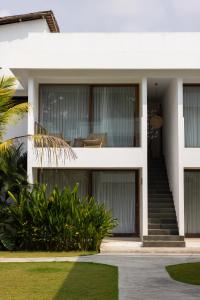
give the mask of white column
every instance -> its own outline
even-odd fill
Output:
[[[30,77],[28,80],[28,101],[29,105],[28,118],[28,135],[33,135],[34,133],[34,123],[36,119],[37,121],[37,117],[38,109],[37,111],[38,103],[38,98],[37,94],[38,91],[37,86],[33,78]],[[28,137],[27,148],[27,174],[29,183],[34,183],[34,174],[32,166],[33,161],[34,157],[34,152],[33,145],[34,147],[33,141],[29,138]]]
[[[177,172],[178,172],[178,176],[179,184],[178,190],[179,200],[178,198],[179,208],[178,222],[179,228],[179,235],[183,236],[184,234],[184,174],[183,161],[184,141],[184,128],[183,107],[183,80],[179,78],[177,80],[177,89],[178,95],[177,93],[178,103],[178,162],[179,166]]]
[[[140,221],[141,226],[140,233],[141,231],[141,236],[145,236],[148,235],[148,187],[147,166],[147,79],[143,78],[141,82],[140,89],[141,117],[141,126],[140,130],[141,138],[141,145],[143,153],[143,165],[141,175],[141,180],[140,184],[141,190],[140,213],[141,223]]]

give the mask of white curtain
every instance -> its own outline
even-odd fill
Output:
[[[135,87],[93,87],[93,122],[94,120],[93,129],[94,133],[103,133],[107,135],[107,147],[133,147],[134,143],[134,124],[136,120],[134,119],[135,103]]]
[[[41,170],[40,171],[40,177],[39,179],[40,183],[44,183],[47,184],[47,193],[50,193],[55,186],[62,190],[63,188],[67,186],[71,188],[72,190],[76,183],[78,183],[79,187],[79,196],[82,197],[87,196],[89,192],[89,180],[88,171],[86,170],[76,170],[56,169],[43,169]]]
[[[124,234],[131,234],[135,232],[135,173],[127,171],[94,171],[92,178],[93,183],[92,190],[95,199],[101,203],[104,203],[107,209],[111,210],[113,217],[117,218],[119,225],[112,231],[115,233]]]
[[[75,183],[79,183],[79,193],[80,197],[86,196],[91,192],[95,199],[100,203],[104,203],[107,209],[111,210],[113,217],[117,219],[119,224],[113,231],[114,233],[123,234],[132,234],[136,231],[135,224],[135,203],[136,199],[135,185],[136,187],[135,171],[100,171],[78,170],[44,169],[40,173],[39,181],[48,185],[48,194],[56,184],[61,189],[66,186],[74,187]]]
[[[200,87],[198,86],[185,86],[184,89],[184,98],[183,96],[184,102],[184,117],[185,137],[185,146],[188,147],[200,147]]]
[[[62,134],[65,139],[72,140],[79,137],[86,138],[89,132],[88,114],[89,110],[88,108],[89,104],[89,86],[65,85],[41,85],[40,88],[40,123],[48,132],[56,134]]]
[[[92,104],[89,108],[90,102],[90,87],[85,85],[64,85],[46,84],[40,86],[39,122],[49,133],[56,134],[61,134],[67,140],[73,141],[76,138],[87,138],[90,133],[104,134],[107,138],[107,142],[106,146],[111,147],[133,147],[135,138],[137,134],[137,129],[135,115],[135,86],[117,87],[113,86],[93,87]],[[89,125],[92,120],[93,122],[92,126]],[[92,114],[90,120],[89,113]]]
[[[184,194],[185,202],[185,208],[184,206],[185,212],[185,233],[188,234],[200,234],[200,171],[185,171],[185,176],[184,174],[185,180],[185,196]]]

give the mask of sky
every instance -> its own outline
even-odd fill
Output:
[[[60,28],[61,32],[133,32],[156,31],[200,31],[200,0],[5,0],[0,0],[0,17],[11,15],[34,12],[44,10],[52,10],[54,13]]]

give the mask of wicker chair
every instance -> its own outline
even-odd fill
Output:
[[[101,148],[102,146],[102,140],[100,139],[85,139],[83,143],[84,143],[84,147],[87,148]]]
[[[101,147],[106,147],[107,143],[107,133],[93,133],[89,135],[87,139],[88,140],[100,140],[101,142]]]

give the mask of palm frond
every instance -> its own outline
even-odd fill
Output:
[[[9,150],[12,145],[13,145],[14,141],[13,139],[9,139],[9,140],[4,141],[0,143],[0,156],[4,154]]]
[[[21,103],[13,106],[13,107],[10,108],[0,116],[0,123],[5,123],[3,124],[10,123],[10,121],[16,121],[16,117],[18,119],[24,116],[24,114],[28,112],[28,108],[29,106],[27,102],[23,103]]]
[[[25,135],[12,138],[0,143],[0,156],[10,149],[11,146],[16,143],[20,143],[24,141],[24,140],[28,138],[32,143],[33,141],[33,151],[35,152],[35,156],[38,161],[42,164],[44,158],[49,162],[55,161],[57,165],[61,156],[64,160],[68,159],[66,160],[76,159],[77,157],[75,153],[68,143],[64,140],[62,138],[56,137],[52,135],[38,134],[34,134],[36,135]]]
[[[37,160],[40,160],[41,166],[43,161],[43,157],[47,158],[47,161],[50,162],[55,161],[58,165],[60,158],[64,158],[64,162],[67,158],[67,160],[76,159],[77,157],[75,153],[67,142],[63,139],[52,135],[44,134],[36,134],[28,137],[33,141],[35,145],[34,149],[36,156]]]
[[[0,89],[4,90],[7,89],[13,89],[13,88],[16,84],[16,78],[12,76],[2,76],[0,80]]]
[[[10,107],[11,101],[10,101],[15,93],[16,79],[13,77],[2,77],[0,80],[0,112],[5,111],[6,111],[6,109]]]
[[[0,140],[6,132],[8,124],[16,124],[24,115],[24,114],[28,112],[28,107],[29,107],[28,103],[21,103],[16,105],[15,105],[7,110],[7,111],[0,113]]]

